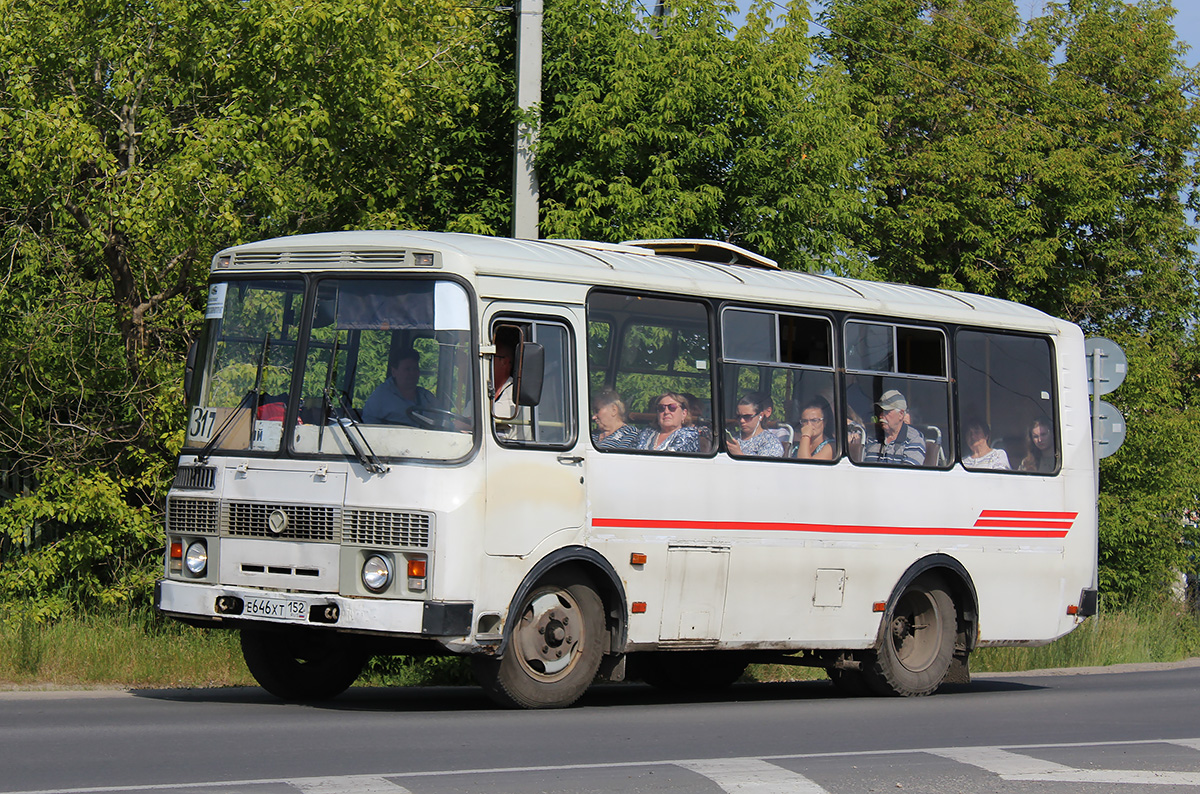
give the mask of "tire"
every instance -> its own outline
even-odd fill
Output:
[[[886,616],[885,632],[873,663],[866,668],[866,679],[872,690],[881,695],[922,696],[932,694],[944,679],[953,655],[957,622],[954,604],[942,580],[932,575],[917,579],[906,589]]]
[[[329,699],[345,691],[360,675],[366,660],[365,656],[353,648],[349,641],[335,635],[315,632],[278,632],[244,628],[241,632],[241,646],[244,660],[252,675],[262,688],[282,700],[294,702],[311,702]]]
[[[748,662],[744,655],[735,652],[703,651],[676,651],[672,652],[656,652],[643,654],[638,667],[642,680],[654,687],[669,691],[708,691],[726,688],[738,680],[745,671]]]
[[[601,661],[605,629],[603,605],[593,586],[577,577],[553,576],[539,583],[523,600],[511,625],[506,652],[502,658],[478,655],[471,658],[476,679],[491,699],[504,707],[534,709],[568,707],[580,698],[595,678]]]

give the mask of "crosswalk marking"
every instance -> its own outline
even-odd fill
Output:
[[[1200,773],[1190,772],[1090,769],[1080,769],[1011,752],[995,747],[975,747],[971,748],[945,748],[926,752],[990,771],[1009,781],[1090,783],[1094,784],[1200,786]],[[1196,745],[1184,745],[1199,749]],[[1190,740],[1199,744],[1200,740]]]
[[[749,758],[735,758],[680,762],[675,764],[707,777],[730,794],[830,794],[825,789],[802,775],[761,760]]]
[[[926,752],[962,763],[979,767],[1005,777],[1017,775],[1042,775],[1076,771],[1071,767],[1015,753],[996,747],[958,747],[934,750]]]
[[[412,794],[409,790],[380,776],[360,775],[314,778],[289,779],[286,783],[304,794]]]
[[[1194,738],[1190,739],[1184,739],[1164,740],[1164,743],[1174,744],[1196,750],[1200,750],[1200,738]]]
[[[285,785],[303,794],[413,794],[409,789],[387,778],[401,778],[413,786],[417,780],[471,776],[643,768],[673,765],[690,770],[711,780],[728,794],[832,794],[805,776],[780,767],[778,763],[820,759],[848,761],[860,757],[934,755],[991,772],[1006,781],[1057,783],[1193,786],[1200,790],[1200,772],[1091,769],[1080,769],[1022,754],[1028,752],[1106,747],[1134,747],[1156,744],[1172,744],[1200,752],[1200,738],[1119,740],[977,747],[875,749],[829,752],[799,753],[724,759],[668,759],[503,767],[381,772],[377,774],[295,778],[264,778],[240,780],[216,780],[128,785],[113,785],[14,791],[5,791],[0,780],[0,794],[131,794],[135,792],[172,792],[182,790],[248,790],[252,787]]]

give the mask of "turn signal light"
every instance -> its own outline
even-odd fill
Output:
[[[411,591],[422,591],[426,590],[427,561],[425,557],[409,558],[407,564],[407,577],[408,589]]]
[[[168,553],[168,569],[170,573],[182,573],[183,569],[183,543],[180,541],[174,541],[169,544]]]
[[[170,559],[182,559],[183,555],[183,544],[179,541],[175,541],[170,544]]]
[[[630,565],[644,565],[647,561],[647,554],[634,552],[630,556]]]

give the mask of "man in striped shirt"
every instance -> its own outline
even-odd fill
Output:
[[[892,465],[920,466],[924,464],[926,454],[924,437],[918,430],[907,423],[907,401],[898,390],[887,390],[876,403],[878,411],[876,418],[882,438],[877,438],[868,444],[863,459],[864,463]]]

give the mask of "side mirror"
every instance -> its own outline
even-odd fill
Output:
[[[184,381],[185,397],[190,397],[195,373],[195,364],[197,349],[197,342],[193,341],[189,346],[185,362]]]
[[[516,381],[517,389],[516,400],[518,406],[537,406],[540,402],[544,381],[544,367],[545,357],[544,346],[538,343],[530,342],[522,342],[517,352],[517,374]]]

